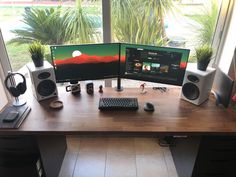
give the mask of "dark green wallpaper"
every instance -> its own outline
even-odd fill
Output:
[[[95,55],[96,56],[112,56],[119,55],[119,44],[117,43],[113,43],[115,44],[100,44],[76,45],[67,45],[55,46],[51,46],[51,52],[53,56],[53,59],[59,60],[62,59],[71,58],[74,51],[79,51],[83,54],[89,55],[91,56]]]
[[[128,44],[122,43],[121,46],[121,56],[125,56],[125,50],[127,47],[134,48],[140,48],[152,50],[156,50],[170,52],[175,52],[182,53],[181,63],[182,62],[187,62],[188,60],[190,50],[186,49],[177,48],[163,47],[152,46],[146,45],[132,44]]]

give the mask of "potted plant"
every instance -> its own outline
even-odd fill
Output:
[[[213,52],[213,48],[209,45],[204,45],[195,49],[196,53],[197,63],[197,67],[199,70],[206,71],[208,65],[211,59]]]
[[[31,57],[35,66],[35,67],[39,67],[43,66],[44,62],[45,48],[41,43],[42,42],[36,41],[32,43],[29,46],[29,51],[31,55]]]

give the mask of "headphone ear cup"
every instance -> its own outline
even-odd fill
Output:
[[[25,93],[26,89],[27,89],[26,84],[26,80],[24,76],[25,75],[23,75],[20,73],[10,73],[10,75],[9,73],[5,79],[4,83],[7,89],[11,95],[15,97],[19,97],[21,94]],[[14,86],[15,82],[14,77],[16,75],[20,75],[22,77],[23,81],[24,82],[20,82],[19,84],[16,85],[18,86]],[[9,80],[10,82],[10,87],[9,84]],[[12,81],[10,80],[11,78],[12,80]]]
[[[9,89],[9,93],[10,92],[12,96],[16,97],[20,96],[20,92],[18,91],[19,90],[14,87],[10,87]]]
[[[21,94],[25,93],[26,89],[26,84],[25,84],[21,82],[22,83],[19,83],[16,87],[16,88],[19,92]]]

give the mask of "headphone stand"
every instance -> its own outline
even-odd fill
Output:
[[[12,104],[14,105],[12,106],[18,107],[22,106],[26,104],[26,100],[23,99],[19,99],[19,97],[15,97],[15,99]]]
[[[19,99],[19,96],[25,93],[26,89],[27,89],[26,82],[26,78],[20,73],[16,73],[9,71],[8,70],[8,75],[6,77],[4,81],[5,86],[11,95],[15,98],[12,104],[14,105],[12,106],[18,107],[22,106],[26,104],[26,101],[23,99]],[[23,80],[23,81],[16,84],[16,81],[14,77],[16,75],[20,76]]]

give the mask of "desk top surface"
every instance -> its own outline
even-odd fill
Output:
[[[59,88],[59,100],[63,101],[64,108],[57,110],[52,110],[48,105],[53,99],[37,102],[33,96],[29,96],[27,99],[27,103],[31,106],[31,111],[19,129],[0,129],[0,135],[13,134],[42,134],[89,134],[96,135],[109,134],[158,135],[194,135],[219,134],[236,135],[236,109],[230,108],[226,109],[215,105],[215,100],[212,94],[206,102],[199,106],[194,105],[179,98],[181,90],[178,88],[171,88],[164,92],[157,90],[147,89],[147,94],[141,94],[139,89],[126,88],[121,92],[117,92],[112,88],[105,88],[103,94],[96,92],[92,95],[88,95],[86,92],[82,92],[79,96],[74,96],[70,93],[66,92],[64,88]],[[139,102],[139,107],[138,111],[112,111],[106,112],[98,110],[99,97],[137,97]],[[151,113],[149,112],[145,112],[143,108],[145,102],[152,102],[155,106],[155,111]]]

